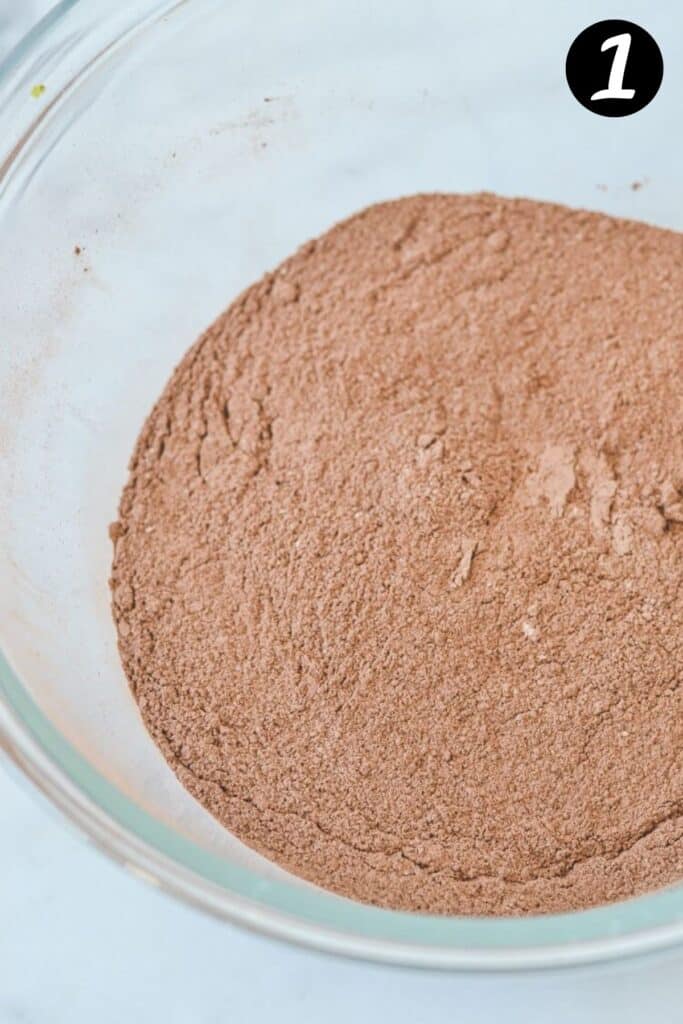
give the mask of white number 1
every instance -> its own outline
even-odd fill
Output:
[[[616,49],[609,76],[607,88],[595,92],[591,97],[592,101],[604,99],[632,99],[635,94],[635,89],[627,89],[623,87],[623,80],[632,37],[630,33],[625,33],[608,38],[604,41],[601,47],[602,52],[612,48]]]

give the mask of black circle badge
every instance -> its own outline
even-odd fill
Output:
[[[623,20],[603,20],[588,27],[577,36],[569,49],[566,60],[566,76],[569,87],[575,98],[590,111],[608,117],[621,117],[635,113],[649,104],[659,90],[663,76],[663,59],[658,44],[646,30],[631,22]]]

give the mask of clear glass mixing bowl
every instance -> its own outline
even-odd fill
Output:
[[[379,910],[332,896],[285,873],[236,841],[185,793],[146,734],[120,669],[108,604],[108,533],[136,433],[171,369],[195,336],[238,291],[308,238],[369,202],[418,191],[486,189],[568,202],[683,229],[681,190],[683,151],[678,136],[683,4],[622,3],[621,16],[641,21],[665,46],[665,82],[658,98],[640,114],[621,120],[596,117],[575,103],[564,82],[564,59],[570,41],[596,17],[592,3],[507,2],[308,0],[69,1],[58,6],[0,67],[0,729],[4,746],[38,786],[98,843],[132,870],[215,913],[274,935],[328,950],[393,962],[474,969],[572,964],[654,949],[683,940],[683,887],[584,913],[513,920],[440,918]]]

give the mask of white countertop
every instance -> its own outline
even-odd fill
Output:
[[[0,1024],[119,1024],[126,1020],[171,1024],[217,1024],[227,1019],[252,1024],[324,1021],[328,1024],[380,1020],[411,1024],[453,1021],[476,1024],[591,1024],[683,1023],[683,953],[643,963],[629,962],[614,967],[525,977],[459,976],[354,963],[277,944],[205,917],[126,874],[77,836],[3,761],[0,766],[0,800],[3,840],[0,853]]]
[[[441,1021],[519,1024],[666,1022],[683,1024],[683,952],[643,963],[629,962],[614,967],[526,977],[459,976],[378,967],[334,959],[276,944],[207,918],[134,879],[90,847],[20,779],[0,761],[0,801],[2,828],[0,855],[0,1024],[119,1024],[126,1020],[187,1024],[216,1024],[220,1021],[337,1022],[383,1020],[420,1024]],[[44,0],[0,0],[0,55],[48,5]]]

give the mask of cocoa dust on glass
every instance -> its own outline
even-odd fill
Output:
[[[482,195],[422,195],[372,206],[309,243],[241,295],[200,338],[177,368],[142,430],[114,525],[113,605],[123,663],[147,727],[183,784],[217,819],[249,845],[300,876],[354,899],[395,908],[453,914],[520,914],[581,909],[676,881],[683,866],[683,235],[552,204]]]

